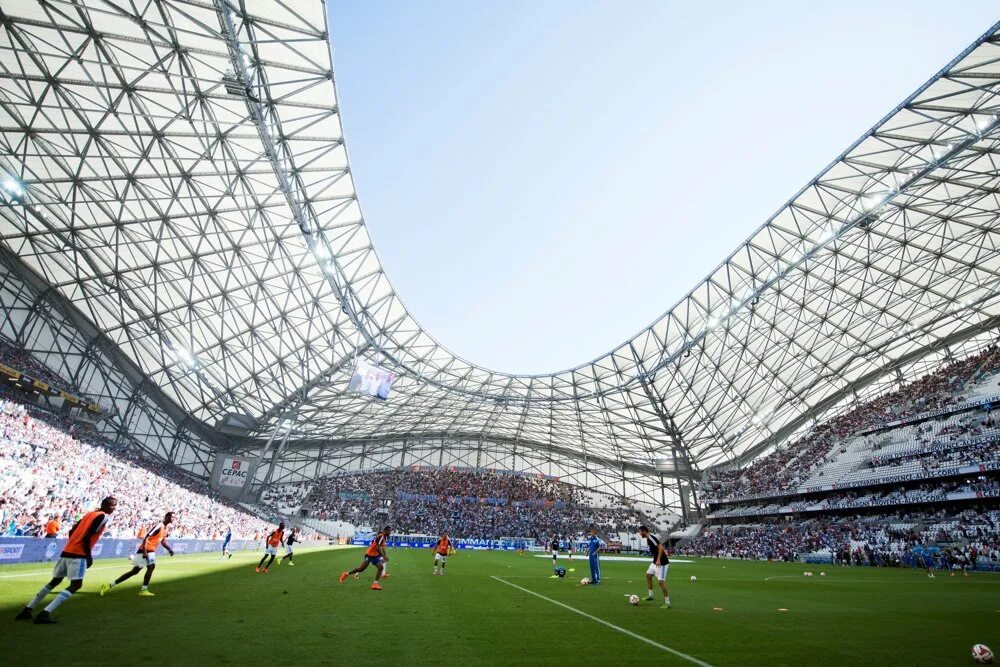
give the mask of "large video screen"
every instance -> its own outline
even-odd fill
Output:
[[[393,383],[397,379],[397,375],[362,361],[357,361],[347,390],[370,396],[382,400],[387,400]]]

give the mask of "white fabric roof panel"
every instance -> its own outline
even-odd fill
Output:
[[[553,375],[515,376],[478,367],[441,347],[408,312],[382,270],[355,194],[337,104],[322,1],[240,3],[171,0],[135,8],[88,0],[41,3],[18,0],[4,3],[0,36],[0,169],[24,188],[20,194],[1,188],[1,241],[111,337],[128,357],[194,418],[210,423],[227,411],[250,412],[269,425],[286,409],[299,409],[301,438],[326,439],[441,435],[506,439],[634,463],[649,463],[674,451],[697,467],[709,466],[779,437],[899,365],[918,373],[917,360],[947,345],[955,352],[974,348],[1000,323],[997,135],[1000,130],[1000,47],[995,27],[848,150],[660,319],[606,356]],[[400,374],[389,403],[373,403],[344,391],[355,355]]]

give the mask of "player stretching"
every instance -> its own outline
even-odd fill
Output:
[[[596,585],[601,584],[601,573],[599,556],[599,552],[602,546],[602,542],[596,533],[596,529],[592,528],[590,532],[590,536],[588,540],[588,554],[591,574],[590,583]]]
[[[278,546],[284,543],[284,532],[285,524],[280,522],[277,529],[268,534],[265,540],[265,545],[264,555],[256,568],[256,572],[259,573],[263,570],[265,574],[269,572],[269,568],[273,563],[277,554]],[[263,563],[270,557],[266,567]]]
[[[224,541],[222,548],[222,555],[219,560],[222,560],[227,558],[231,559],[233,554],[228,549],[230,543],[232,539],[232,531],[230,526],[227,526]]]
[[[357,575],[364,571],[370,564],[376,566],[376,573],[375,580],[371,587],[374,590],[382,590],[380,583],[383,571],[383,563],[388,561],[385,549],[386,542],[390,534],[390,527],[387,526],[377,533],[366,550],[362,564],[349,572],[345,571],[341,573],[339,581],[342,585],[349,575]]]
[[[433,574],[438,575],[438,564],[440,561],[440,575],[444,575],[447,558],[453,545],[445,531],[434,548],[434,567]]]
[[[290,565],[294,566],[293,557],[293,545],[298,539],[299,528],[294,527],[285,542],[286,552],[278,562],[279,566],[285,559],[288,559]]]
[[[86,569],[93,565],[92,549],[103,533],[108,522],[108,517],[114,510],[117,504],[116,499],[110,496],[103,499],[99,509],[88,512],[71,528],[67,541],[54,569],[52,578],[18,614],[16,620],[32,620],[32,611],[65,577],[70,579],[69,585],[33,619],[35,624],[51,624],[57,622],[49,615],[81,588]]]
[[[648,568],[645,576],[648,590],[647,600],[654,601],[653,588],[653,575],[657,578],[661,590],[664,596],[664,608],[671,608],[669,593],[665,583],[669,564],[669,559],[665,549],[658,539],[650,533],[646,526],[639,526],[639,533],[646,541],[653,561]]]
[[[133,558],[133,568],[119,577],[113,582],[102,585],[100,593],[102,597],[114,587],[139,573],[144,567],[146,570],[139,595],[146,598],[156,595],[148,590],[149,584],[155,568],[155,551],[161,543],[171,556],[175,555],[172,549],[167,543],[166,539],[170,532],[170,527],[173,521],[173,512],[167,512],[162,522],[147,532],[145,536],[139,544],[137,551]]]

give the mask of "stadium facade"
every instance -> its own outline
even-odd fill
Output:
[[[369,236],[352,177],[336,94],[324,3],[169,1],[129,6],[87,0],[47,3],[13,0],[0,7],[0,335],[28,351],[111,409],[99,426],[108,437],[130,440],[199,477],[207,477],[219,453],[255,456],[268,449],[257,482],[289,482],[349,470],[405,465],[455,465],[530,471],[688,512],[695,480],[709,467],[741,464],[803,432],[823,418],[988,344],[1000,326],[1000,237],[997,156],[1000,152],[1000,24],[994,26],[850,146],[665,314],[616,348],[575,368],[546,375],[516,375],[485,369],[449,352],[418,324],[390,283]],[[358,359],[398,374],[389,401],[379,401],[346,390]],[[224,434],[215,426],[234,413],[253,416],[254,426],[245,437]]]

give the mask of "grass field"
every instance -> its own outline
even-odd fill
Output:
[[[206,556],[161,557],[152,588],[157,597],[138,599],[139,576],[102,598],[98,587],[129,567],[124,559],[99,560],[89,572],[83,589],[55,613],[59,625],[41,626],[12,620],[19,609],[48,578],[52,565],[38,564],[0,567],[0,652],[6,664],[223,664],[272,663],[285,665],[342,662],[404,665],[435,660],[453,664],[633,664],[653,662],[669,665],[970,665],[970,647],[978,641],[1000,649],[1000,576],[988,574],[930,580],[920,571],[715,561],[673,562],[669,577],[673,609],[660,609],[660,601],[631,607],[625,597],[632,592],[643,596],[645,562],[603,562],[601,587],[581,587],[578,580],[589,573],[585,562],[574,560],[575,571],[565,579],[552,580],[549,560],[510,553],[461,552],[450,558],[446,577],[432,577],[430,551],[391,550],[390,576],[381,592],[368,590],[371,576],[338,585],[337,574],[362,560],[359,548],[301,551],[294,567],[274,566],[270,575],[254,574],[255,555],[239,554],[225,563]],[[805,568],[816,572],[812,579],[801,576]]]

